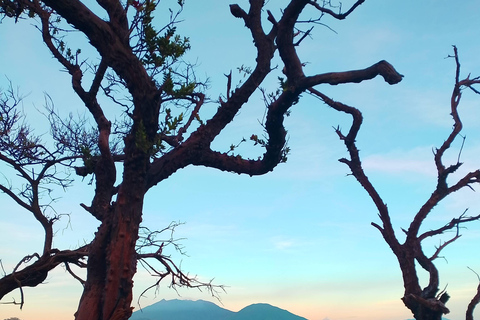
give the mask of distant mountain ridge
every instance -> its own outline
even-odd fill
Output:
[[[211,302],[200,300],[195,301],[189,300],[167,300],[163,300],[137,311],[132,314],[131,320],[307,320],[307,319],[293,314],[286,310],[281,309],[268,304],[263,303],[253,304],[248,306],[237,312],[235,312],[222,308]]]

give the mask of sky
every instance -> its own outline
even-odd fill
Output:
[[[236,312],[251,303],[269,303],[311,320],[404,320],[412,317],[400,300],[403,293],[400,270],[393,255],[371,222],[379,222],[375,208],[366,193],[348,173],[348,168],[337,160],[347,155],[333,128],[337,126],[347,129],[351,119],[338,113],[306,94],[294,108],[286,121],[291,152],[286,162],[265,176],[249,177],[195,166],[182,169],[147,193],[144,211],[144,225],[161,229],[173,221],[183,222],[174,235],[182,240],[187,256],[179,257],[183,269],[202,279],[226,286],[226,293],[220,294],[221,303],[205,291],[185,290],[174,291],[165,286],[139,300],[142,307],[163,299],[204,299]],[[322,21],[329,27],[316,26],[312,38],[306,38],[298,50],[308,74],[364,68],[385,59],[405,76],[401,83],[391,87],[380,78],[358,84],[319,87],[321,91],[335,99],[358,108],[364,113],[364,124],[357,139],[366,172],[389,207],[396,232],[408,227],[409,221],[432,192],[436,181],[432,149],[442,143],[452,126],[448,105],[454,81],[455,62],[445,58],[453,53],[452,44],[458,47],[463,77],[480,75],[480,3],[475,0],[452,1],[440,0],[368,0],[346,19],[338,22],[327,17]],[[49,134],[40,111],[44,103],[44,92],[48,93],[62,114],[83,112],[82,105],[72,91],[69,78],[41,43],[38,31],[28,22],[14,24],[6,19],[0,26],[0,87],[6,88],[9,80],[26,95],[23,106],[28,122],[47,138]],[[228,2],[219,0],[203,1],[186,0],[179,31],[190,38],[192,49],[185,58],[197,62],[197,76],[209,79],[209,95],[214,101],[227,90],[225,74],[232,70],[234,84],[242,79],[236,68],[254,65],[254,52],[249,34],[242,21],[229,14]],[[449,319],[461,319],[478,283],[477,277],[468,267],[480,272],[478,249],[480,222],[475,222],[462,229],[462,237],[443,251],[444,259],[437,260],[442,288],[446,286],[451,297]],[[26,303],[23,309],[7,304],[0,305],[0,319],[17,317],[23,320],[72,319],[82,290],[81,285],[66,274],[62,268],[57,268],[39,288],[25,288]],[[23,257],[41,249],[42,230],[29,215],[4,195],[0,195],[3,208],[0,218],[0,259],[7,272]],[[90,240],[98,225],[78,204],[90,202],[93,187],[80,180],[70,189],[56,194],[60,199],[54,204],[57,212],[70,214],[70,218],[58,222],[55,243],[59,248],[72,248]],[[462,154],[462,173],[479,168],[480,136],[480,97],[465,91],[460,108],[466,139]],[[228,150],[228,146],[261,131],[257,121],[263,117],[264,105],[259,95],[254,97],[214,144],[220,150]],[[464,190],[448,198],[435,208],[424,229],[440,227],[467,209],[470,214],[480,214],[479,193]],[[138,295],[154,280],[140,268],[135,280],[134,305],[138,310]],[[277,18],[286,1],[269,1],[268,5]],[[252,156],[264,153],[260,148],[246,147],[241,151]],[[446,158],[455,162],[460,146],[458,141]],[[431,253],[440,242],[438,238],[425,244],[426,251]],[[2,302],[20,299],[17,291],[8,295]],[[278,81],[274,75],[267,84],[274,88]],[[207,112],[217,107],[213,102],[205,106]],[[342,1],[346,9],[353,1]],[[248,1],[238,1],[246,9]]]

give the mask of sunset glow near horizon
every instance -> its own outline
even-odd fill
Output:
[[[172,221],[186,222],[177,228],[175,236],[182,239],[187,256],[176,256],[183,269],[203,280],[227,286],[219,295],[221,303],[206,291],[169,289],[166,282],[158,292],[151,291],[138,301],[139,294],[156,280],[140,268],[135,280],[134,310],[164,299],[199,299],[211,301],[229,310],[237,311],[253,303],[268,303],[311,320],[403,320],[413,318],[401,301],[403,286],[400,270],[393,254],[371,222],[379,222],[376,210],[368,196],[338,159],[347,156],[345,148],[331,127],[349,128],[350,119],[305,94],[286,120],[291,151],[287,162],[264,176],[252,177],[221,172],[201,167],[187,167],[150,190],[146,197],[143,223],[151,229],[162,229]],[[312,38],[306,38],[298,48],[308,74],[365,68],[381,60],[388,60],[405,78],[392,87],[379,78],[362,83],[320,88],[332,98],[360,109],[365,117],[357,140],[366,172],[387,204],[398,236],[431,193],[436,183],[432,149],[443,142],[452,126],[449,107],[455,72],[455,62],[446,56],[453,54],[452,44],[458,47],[463,77],[480,75],[480,1],[468,0],[460,2],[431,0],[419,1],[368,0],[343,21],[336,21],[326,16],[322,21],[329,27],[315,26]],[[7,88],[9,79],[25,96],[23,108],[34,131],[48,137],[46,122],[40,112],[47,92],[62,115],[83,113],[84,108],[71,89],[69,76],[49,54],[38,32],[29,21],[21,21],[16,25],[8,18],[0,24],[1,51],[1,88]],[[190,38],[192,48],[185,59],[197,62],[197,76],[210,79],[208,93],[213,102],[226,90],[226,75],[232,70],[234,84],[244,79],[236,67],[253,65],[255,61],[252,39],[243,22],[230,14],[227,2],[219,0],[204,2],[186,0],[178,32]],[[461,231],[463,236],[443,251],[444,259],[437,259],[442,289],[446,286],[451,298],[447,305],[451,309],[448,319],[463,319],[466,307],[478,285],[478,278],[467,266],[480,273],[480,257],[477,253],[480,234],[480,222],[474,222]],[[72,319],[83,287],[59,266],[38,288],[25,288],[25,305],[23,310],[12,304],[0,304],[0,320],[17,317],[23,320]],[[0,258],[7,274],[25,256],[41,249],[42,229],[30,215],[1,193],[3,212],[0,216]],[[56,211],[71,215],[57,223],[55,247],[72,248],[90,241],[99,224],[78,205],[90,202],[95,187],[80,179],[65,193],[57,192]],[[463,173],[480,167],[480,96],[465,91],[460,107],[466,139],[461,155]],[[255,133],[262,134],[258,121],[263,115],[265,105],[258,94],[214,143],[222,151]],[[443,201],[433,212],[424,229],[441,227],[468,208],[470,215],[480,214],[480,196],[467,188]],[[277,16],[287,1],[271,1],[267,4]],[[447,158],[455,162],[462,142],[457,140]],[[252,158],[263,154],[259,146],[244,149]],[[18,290],[8,295],[2,302],[20,301]],[[437,238],[425,244],[432,253],[441,240]],[[216,103],[204,105],[206,113],[216,111]],[[161,2],[165,9],[176,4],[174,0]],[[275,89],[279,82],[274,76],[268,84]],[[242,8],[248,8],[248,0],[237,1]],[[343,1],[344,11],[355,1]],[[115,108],[105,101],[105,108],[109,113]]]

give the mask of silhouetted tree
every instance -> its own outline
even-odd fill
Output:
[[[73,274],[85,287],[75,316],[77,320],[112,319],[128,319],[131,314],[133,277],[137,269],[137,262],[141,261],[161,278],[170,277],[173,285],[206,285],[184,275],[162,251],[164,241],[153,240],[154,232],[139,233],[144,197],[148,191],[180,169],[191,165],[204,166],[241,174],[263,175],[285,160],[288,152],[284,117],[306,91],[320,84],[358,83],[381,75],[389,85],[397,83],[403,78],[387,61],[381,61],[365,69],[307,75],[295,48],[311,33],[311,26],[326,16],[342,21],[365,1],[358,0],[345,13],[331,6],[330,1],[290,0],[278,15],[264,9],[264,0],[250,0],[246,10],[235,4],[229,6],[231,14],[245,24],[251,35],[257,55],[252,70],[246,70],[246,80],[235,88],[231,86],[232,76],[228,74],[226,94],[217,101],[218,109],[209,119],[202,118],[202,106],[206,103],[205,86],[195,77],[192,66],[182,61],[182,56],[190,47],[189,40],[176,33],[177,16],[184,4],[183,0],[176,1],[180,9],[171,12],[170,19],[158,27],[152,15],[169,9],[161,7],[159,0],[97,0],[96,4],[74,0],[0,0],[0,12],[5,19],[35,19],[44,43],[53,56],[71,76],[72,87],[95,122],[95,127],[88,131],[86,119],[61,119],[50,104],[48,115],[52,128],[53,144],[33,135],[17,108],[18,97],[13,90],[4,92],[1,108],[0,160],[11,167],[24,183],[15,187],[5,182],[0,189],[33,215],[45,231],[44,251],[25,256],[11,273],[0,279],[0,299],[13,290],[40,284],[57,265],[62,264],[71,272],[70,264],[87,269],[86,281]],[[59,217],[48,210],[50,204],[43,202],[42,196],[56,185],[66,188],[74,181],[68,174],[62,174],[61,167],[74,170],[78,176],[94,178],[95,194],[91,203],[82,207],[101,223],[91,243],[72,250],[62,250],[52,247],[53,224]],[[264,147],[264,153],[254,160],[234,154],[235,144],[226,152],[211,149],[211,143],[234,118],[252,95],[258,91],[263,92],[267,106],[263,137],[251,135],[252,143]],[[75,49],[69,41],[71,27],[83,33],[94,50]],[[115,122],[107,116],[99,98],[102,94],[110,98],[111,102],[123,116],[122,121]],[[269,74],[280,76],[280,88],[274,93],[266,93],[259,88]],[[271,62],[277,51],[283,64],[276,68]],[[163,273],[149,263],[156,260],[166,269]],[[97,56],[85,57],[85,52],[96,52]],[[117,173],[117,168],[121,168],[121,179]],[[145,253],[145,245],[152,250]]]
[[[445,290],[439,293],[439,273],[434,263],[443,249],[460,237],[460,228],[462,224],[480,219],[480,215],[467,216],[466,211],[439,228],[423,232],[419,229],[438,204],[449,195],[463,188],[471,188],[480,181],[480,169],[468,173],[456,180],[448,181],[451,175],[459,169],[462,164],[460,160],[461,149],[456,163],[450,164],[445,164],[444,157],[446,151],[450,149],[455,139],[461,138],[462,123],[459,114],[458,109],[462,95],[462,90],[469,89],[480,95],[480,91],[473,86],[480,84],[480,77],[460,79],[460,65],[456,46],[453,57],[456,63],[455,82],[450,103],[450,113],[453,119],[453,127],[451,132],[440,147],[434,150],[434,162],[437,172],[437,184],[432,193],[414,216],[408,228],[402,230],[405,234],[405,241],[401,243],[395,233],[388,208],[362,168],[361,159],[355,142],[363,119],[362,112],[358,109],[333,100],[316,89],[309,89],[310,92],[334,109],[351,115],[353,119],[352,125],[346,135],[337,127],[336,132],[345,145],[350,156],[339,160],[350,168],[352,174],[366,191],[376,206],[381,223],[371,223],[379,231],[397,258],[402,274],[405,292],[402,299],[407,308],[411,310],[416,320],[439,320],[450,311],[446,306],[449,296]],[[454,231],[452,237],[438,246],[432,255],[426,254],[421,242],[449,231]],[[480,285],[477,290],[477,294],[472,300],[467,309],[466,320],[473,320],[473,310],[480,300]],[[422,289],[417,273],[417,264],[429,274],[428,285]]]

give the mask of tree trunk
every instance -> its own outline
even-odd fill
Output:
[[[87,278],[82,296],[75,316],[75,320],[126,320],[131,316],[132,310],[131,304],[132,300],[133,278],[136,271],[137,258],[135,249],[142,212],[143,202],[145,191],[145,176],[148,160],[148,156],[145,152],[138,150],[133,141],[133,151],[124,163],[124,169],[123,180],[115,200],[108,209],[92,243],[88,259]]]
[[[426,299],[412,294],[408,294],[410,295],[405,295],[402,299],[406,307],[411,310],[416,320],[441,320],[443,315],[449,313],[449,310],[445,306],[443,302],[435,298]]]
[[[88,273],[83,295],[80,301],[75,320],[87,320],[128,319],[131,314],[131,308],[133,281],[133,277],[136,271],[136,260],[135,243],[138,237],[138,230],[142,212],[141,205],[143,194],[140,200],[132,193],[126,195],[124,190],[118,196],[114,211],[112,213],[112,219],[108,219],[99,227],[89,255]]]
[[[443,315],[443,312],[433,310],[425,306],[419,304],[416,308],[416,312],[414,314],[414,318],[417,320],[441,320]],[[412,310],[410,306],[410,310]]]

